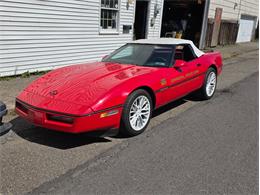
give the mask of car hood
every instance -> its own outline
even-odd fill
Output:
[[[54,70],[41,77],[28,86],[25,91],[42,96],[73,103],[78,104],[84,105],[90,107],[107,93],[111,89],[116,86],[130,78],[151,72],[151,68],[136,66],[132,65],[112,63],[106,62],[97,62],[93,63],[69,66],[62,68]]]

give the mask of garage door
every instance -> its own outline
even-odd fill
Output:
[[[251,40],[252,35],[254,26],[254,20],[246,19],[240,19],[240,23],[239,28],[237,39],[237,43],[244,42],[250,42]]]

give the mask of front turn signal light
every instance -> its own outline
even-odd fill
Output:
[[[119,111],[117,110],[113,110],[111,111],[106,112],[102,113],[101,112],[100,118],[102,118],[114,115],[119,113]]]

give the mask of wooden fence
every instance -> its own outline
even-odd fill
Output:
[[[226,21],[222,20],[219,33],[218,40],[218,45],[222,45],[235,44],[237,36],[239,24],[237,22],[231,21]],[[211,41],[213,30],[213,21],[209,19],[207,27],[207,31],[205,43],[206,47],[210,47],[211,45]]]

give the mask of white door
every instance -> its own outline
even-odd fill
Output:
[[[240,23],[239,27],[238,34],[236,42],[238,43],[245,42],[250,42],[251,40],[252,35],[254,26],[254,20],[240,19]]]

